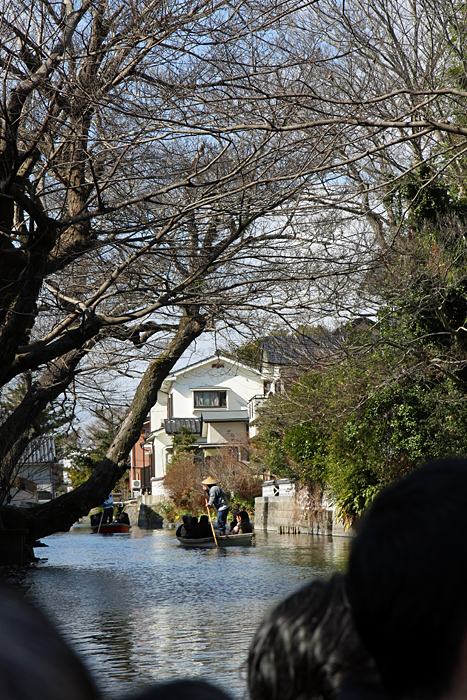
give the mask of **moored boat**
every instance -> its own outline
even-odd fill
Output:
[[[107,534],[124,533],[128,533],[132,526],[126,523],[113,522],[94,526],[92,526],[92,532],[98,534]]]
[[[244,534],[216,536],[219,547],[246,546],[252,546],[254,539],[254,533],[246,533]],[[194,538],[187,538],[177,537],[178,542],[185,547],[196,548],[215,548],[216,544],[213,537],[193,539]]]

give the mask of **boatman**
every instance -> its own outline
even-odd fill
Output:
[[[103,510],[102,524],[111,523],[113,520],[113,496],[111,492],[105,501],[104,501],[102,506]]]
[[[218,486],[217,481],[213,477],[209,476],[201,482],[205,493],[207,508],[214,506],[217,510],[218,528],[221,535],[225,535],[227,517],[230,506],[225,494],[223,490]]]

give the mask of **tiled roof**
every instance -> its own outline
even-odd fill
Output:
[[[331,354],[336,351],[342,342],[341,338],[330,335],[322,335],[268,336],[263,341],[263,346],[264,360],[265,364],[278,365],[302,365]]]
[[[193,434],[201,435],[201,418],[172,418],[170,419],[164,419],[164,427],[167,434],[175,434],[179,432],[181,427],[187,428],[191,430]]]
[[[248,410],[226,410],[222,411],[218,410],[212,410],[210,411],[203,411],[202,416],[203,422],[209,423],[218,422],[239,422],[248,421],[249,417]]]
[[[54,439],[53,436],[42,436],[33,439],[26,448],[19,460],[18,464],[43,464],[55,462],[56,456]]]

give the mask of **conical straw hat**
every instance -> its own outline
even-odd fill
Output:
[[[212,477],[213,476],[209,476],[201,482],[204,485],[215,485],[217,484],[217,480]]]

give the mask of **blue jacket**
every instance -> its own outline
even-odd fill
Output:
[[[103,507],[104,509],[113,508],[113,494],[109,494],[109,495],[105,501],[103,503]]]

